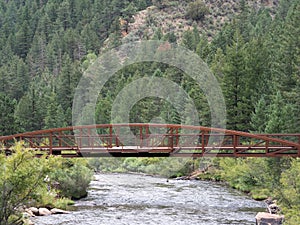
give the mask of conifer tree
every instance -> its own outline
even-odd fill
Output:
[[[70,58],[68,55],[64,55],[63,60],[63,64],[61,72],[59,75],[59,77],[57,85],[57,94],[59,102],[65,111],[69,108],[72,108],[73,94],[78,81],[79,81],[80,75],[80,74],[76,67],[75,69]]]
[[[47,102],[46,113],[44,121],[44,129],[55,128],[64,127],[66,126],[65,117],[62,106],[58,103],[57,97],[55,93],[53,91],[50,95],[49,99]]]
[[[252,131],[255,133],[264,133],[266,129],[266,125],[268,122],[268,116],[269,112],[268,111],[268,107],[264,96],[262,96],[260,100],[256,103],[254,111],[251,116],[251,127],[252,127],[251,131]]]
[[[27,131],[41,130],[43,127],[43,120],[42,111],[43,109],[39,103],[40,103],[39,95],[37,90],[35,86],[31,86],[26,95],[23,96],[20,100],[17,106],[15,114],[16,117],[16,121],[20,127],[20,131],[24,132]]]
[[[268,116],[268,120],[266,124],[266,127],[265,132],[268,133],[289,133],[293,132],[294,128],[294,121],[293,108],[291,104],[285,102],[285,101],[279,90],[276,95],[274,97],[268,109],[269,113]]]
[[[16,105],[16,101],[12,99],[8,96],[1,93],[0,94],[0,136],[5,135],[10,135],[15,133],[16,131],[16,126],[15,122],[14,113]]]
[[[223,73],[224,75],[222,84],[223,92],[225,99],[227,111],[227,126],[229,129],[245,131],[249,130],[249,116],[251,113],[251,109],[249,109],[250,101],[245,94],[245,80],[247,75],[245,72],[245,45],[243,39],[238,30],[237,30],[234,36],[234,41],[232,45],[227,47],[226,54],[226,61],[224,67]]]

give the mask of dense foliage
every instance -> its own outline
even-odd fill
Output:
[[[141,29],[132,36],[128,25],[134,21],[133,14],[153,4],[161,8],[166,7],[166,2],[173,2],[176,6],[176,1],[159,0],[109,1],[78,0],[44,1],[2,1],[0,6],[0,136],[19,132],[71,125],[72,102],[75,89],[83,73],[101,52],[120,44],[144,37],[177,43],[198,54],[210,67],[221,84],[227,108],[227,128],[249,132],[268,133],[299,133],[300,95],[299,51],[300,39],[300,2],[296,0],[281,0],[272,12],[268,7],[249,7],[244,0],[237,4],[239,14],[234,17],[213,36],[206,34],[196,26],[179,35],[174,31],[167,33],[158,28],[154,34],[143,33]],[[250,191],[258,197],[272,195],[279,199],[291,224],[299,224],[299,196],[299,160],[281,159],[222,159],[215,163],[219,170],[214,175],[219,179],[225,179],[233,186],[247,192]],[[131,65],[119,71],[105,85],[98,97],[96,115],[96,123],[111,123],[111,107],[119,92],[129,83],[142,77],[163,77],[179,84],[192,98],[198,111],[201,125],[210,126],[210,116],[209,105],[200,87],[190,78],[177,69],[166,65],[148,62]],[[130,122],[151,122],[153,118],[161,117],[167,123],[184,123],[172,105],[163,99],[150,97],[141,100],[130,111]],[[165,169],[168,161],[164,159],[159,162],[153,162],[149,159],[128,159],[124,160],[93,161],[93,165],[102,168],[118,168],[131,170],[156,173],[157,168],[167,176],[174,175],[173,169],[178,167]],[[205,24],[208,2],[212,5],[214,1],[202,1],[185,1],[190,8],[184,15],[190,18],[190,25],[197,20]],[[70,171],[73,166],[65,168],[69,176],[58,175],[64,170],[58,170],[54,176],[60,176],[60,183],[74,186],[73,180],[78,179],[78,171]],[[182,101],[179,107],[183,110],[190,110],[189,105]],[[150,16],[146,18],[145,26],[152,23]],[[190,170],[181,167],[179,174],[185,173]],[[67,190],[61,190],[65,195],[70,196]],[[176,165],[179,161],[171,161]],[[213,21],[212,26],[219,21]]]
[[[23,147],[21,142],[14,147],[14,151],[12,155],[7,157],[2,152],[0,155],[0,214],[0,225],[11,225],[22,224],[22,212],[26,206],[48,207],[53,208],[53,207],[66,208],[68,204],[72,203],[71,198],[78,198],[86,196],[86,190],[92,177],[91,170],[86,167],[86,162],[70,160],[68,164],[64,159],[56,157],[47,157],[36,158],[35,153]]]
[[[4,154],[0,154],[1,169],[0,172],[0,188],[1,192],[0,203],[0,225],[13,224],[20,224],[21,215],[16,214],[15,209],[22,207],[25,204],[29,203],[30,200],[36,197],[36,187],[46,188],[46,185],[43,181],[44,178],[49,171],[51,167],[51,161],[49,158],[49,165],[47,165],[46,161],[42,159],[41,160],[33,159],[33,154],[27,151],[21,151],[21,146],[16,146],[16,152],[10,158],[6,158]]]
[[[91,181],[93,173],[86,165],[85,163],[82,163],[82,160],[63,160],[61,166],[50,174],[51,180],[58,182],[59,195],[73,199],[79,199],[83,197],[87,196],[87,189]]]
[[[299,224],[299,208],[300,194],[299,190],[300,184],[300,163],[299,159],[280,160],[268,159],[255,159],[251,158],[243,160],[241,159],[233,159],[222,159],[215,163],[215,166],[219,169],[203,176],[203,178],[209,178],[219,175],[219,178],[229,183],[229,185],[250,194],[253,197],[257,199],[265,199],[271,196],[277,199],[282,209],[282,213],[286,216],[286,224],[294,225]]]
[[[203,20],[205,16],[205,15],[209,13],[209,9],[208,8],[204,2],[200,0],[197,0],[197,1],[189,3],[189,6],[187,12],[187,16],[192,19],[195,20]]]
[[[195,160],[189,159],[180,158],[176,159],[172,158],[151,158],[107,158],[103,159],[99,158],[96,158],[89,160],[89,166],[93,168],[95,171],[110,172],[130,172],[145,173],[149,174],[162,176],[167,178],[184,176],[192,172],[199,166],[199,162]]]

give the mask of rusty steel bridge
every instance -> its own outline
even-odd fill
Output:
[[[0,150],[4,151],[8,154],[13,152],[13,147],[16,142],[21,142],[24,147],[35,150],[37,156],[42,154],[55,155],[60,155],[63,157],[106,157],[110,156],[119,157],[166,157],[170,156],[177,157],[262,157],[300,157],[300,134],[255,134],[231,130],[198,126],[167,124],[147,124],[134,123],[130,124],[105,124],[81,126],[77,126],[44,130],[23,133],[7,136],[0,136]]]

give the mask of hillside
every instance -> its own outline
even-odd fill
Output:
[[[136,13],[133,17],[133,22],[129,24],[127,32],[123,33],[123,36],[130,35],[132,39],[134,37],[140,39],[148,39],[154,36],[155,32],[160,28],[163,34],[170,33],[174,33],[178,39],[181,39],[183,33],[188,30],[192,30],[196,26],[200,32],[207,35],[210,39],[223,27],[225,23],[228,23],[240,13],[242,8],[245,7],[249,10],[253,10],[257,11],[267,9],[272,17],[274,17],[274,13],[278,4],[278,0],[268,0],[262,1],[258,0],[254,1],[245,1],[245,5],[243,6],[240,1],[229,1],[231,0],[224,1],[220,0],[216,1],[212,0],[207,0],[203,1],[206,8],[207,6],[207,12],[204,18],[199,20],[195,20],[189,17],[188,14],[192,1],[176,1],[164,1],[161,3],[150,6],[143,10]]]

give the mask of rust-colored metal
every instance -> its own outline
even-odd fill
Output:
[[[134,123],[130,124],[105,124],[81,126],[51,129],[29,132],[7,136],[0,136],[0,150],[8,152],[13,144],[17,141],[22,141],[25,147],[33,149],[37,151],[37,155],[43,153],[51,155],[60,155],[64,157],[104,157],[108,156],[123,157],[162,157],[166,156],[181,157],[269,157],[300,157],[300,134],[254,134],[231,130],[198,126],[167,124],[147,124]],[[158,132],[153,134],[153,131],[161,131],[163,127],[164,133]]]

